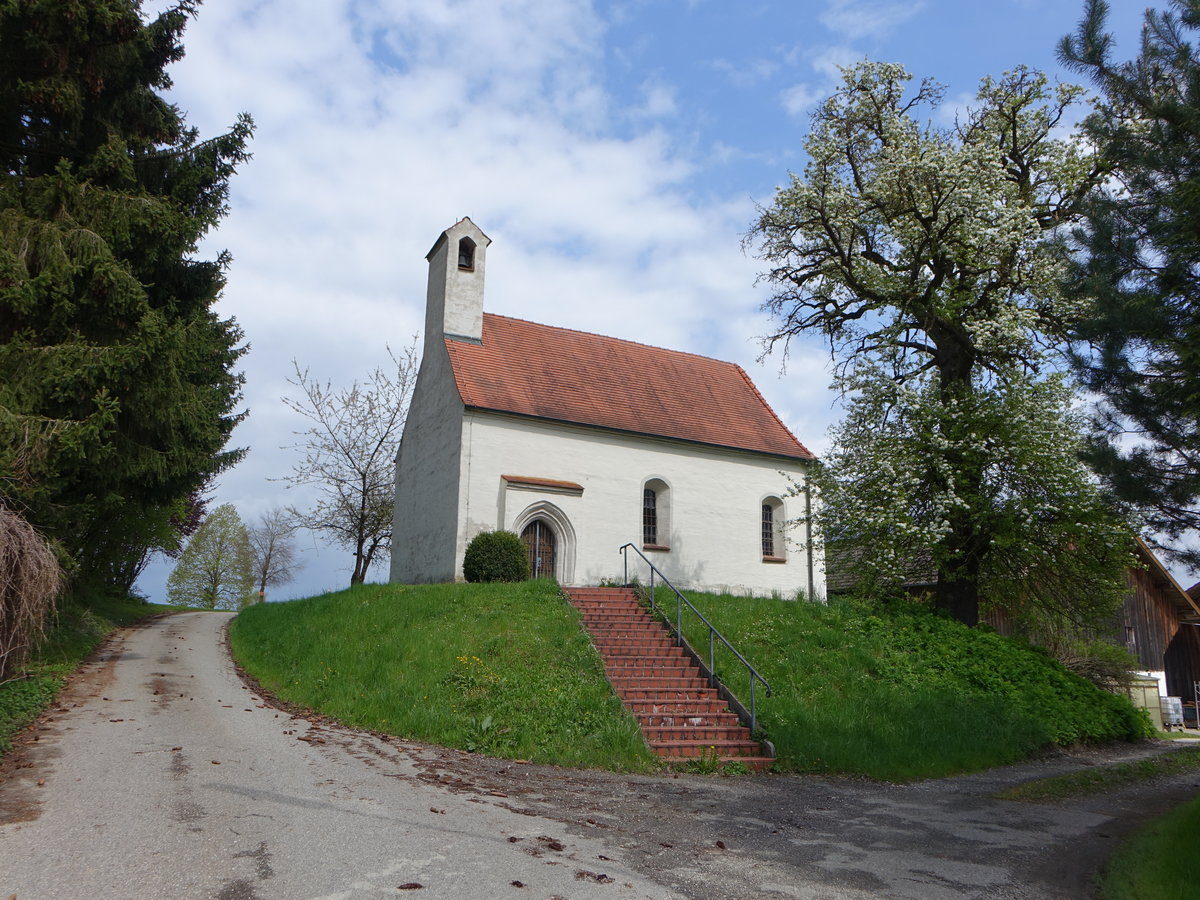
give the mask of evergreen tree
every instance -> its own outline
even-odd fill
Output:
[[[233,504],[221,504],[209,514],[183,549],[167,583],[168,601],[173,604],[211,609],[238,610],[253,600],[254,584],[254,557],[247,532]]]
[[[1091,76],[1103,94],[1098,110],[1084,122],[1087,133],[1100,149],[1113,176],[1086,205],[1087,227],[1077,234],[1085,252],[1066,279],[1082,297],[1095,297],[1095,314],[1079,327],[1075,362],[1088,387],[1104,397],[1088,456],[1120,497],[1144,512],[1146,526],[1164,536],[1180,558],[1200,568],[1200,551],[1184,549],[1177,541],[1200,528],[1200,74],[1195,37],[1200,26],[1200,0],[1170,0],[1170,11],[1146,11],[1139,55],[1127,63],[1113,60],[1113,38],[1105,32],[1108,3],[1088,0],[1077,34],[1064,38],[1059,51],[1064,62]]]
[[[9,0],[0,3],[0,373],[0,498],[61,544],[75,561],[77,577],[127,588],[148,548],[176,547],[191,497],[242,453],[224,448],[238,419],[241,377],[233,369],[243,350],[238,325],[213,313],[229,258],[196,259],[197,244],[225,213],[229,179],[246,154],[252,123],[244,114],[226,135],[202,142],[178,109],[159,95],[171,83],[164,69],[183,55],[181,36],[198,3],[184,0],[152,21],[142,21],[138,0]]]
[[[909,75],[898,65],[865,62],[844,71],[842,87],[817,112],[806,146],[810,160],[802,176],[793,175],[753,227],[776,294],[766,304],[778,322],[773,342],[810,332],[827,338],[838,362],[836,385],[852,400],[824,477],[825,533],[864,547],[866,572],[895,585],[914,561],[927,561],[935,576],[938,605],[966,624],[976,624],[982,604],[997,603],[1032,614],[1060,610],[1087,619],[1118,600],[1131,541],[1105,507],[1066,436],[1070,395],[1057,381],[1039,376],[1045,351],[1079,314],[1081,304],[1064,296],[1060,286],[1064,249],[1055,232],[1072,218],[1097,174],[1091,157],[1077,144],[1052,137],[1079,89],[1050,86],[1042,74],[1022,69],[982,84],[975,107],[948,130],[921,121],[942,99],[941,89],[928,80],[909,92]],[[1083,564],[1096,566],[1087,581],[1041,577],[1040,572],[1076,572]]]

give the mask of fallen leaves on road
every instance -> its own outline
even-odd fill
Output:
[[[612,883],[615,879],[603,873],[596,873],[584,870],[577,870],[575,873],[575,879],[580,881],[585,880],[589,880],[599,884],[605,884]]]

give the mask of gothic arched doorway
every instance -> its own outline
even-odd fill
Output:
[[[528,550],[531,577],[536,578],[546,577],[551,578],[555,577],[556,551],[556,541],[554,533],[546,521],[539,518],[532,521],[522,530],[521,537]]]

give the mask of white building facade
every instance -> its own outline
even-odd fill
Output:
[[[461,581],[464,550],[478,532],[502,529],[517,533],[526,542],[535,574],[553,576],[566,585],[595,584],[624,577],[619,547],[630,542],[678,587],[741,594],[824,597],[823,559],[807,524],[807,472],[814,459],[777,418],[739,367],[699,356],[483,313],[483,292],[488,238],[467,218],[441,234],[430,253],[424,354],[397,461],[397,485],[390,579],[397,583]],[[630,574],[646,580],[647,570],[630,555]]]

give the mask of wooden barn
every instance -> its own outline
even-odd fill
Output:
[[[1157,676],[1166,696],[1175,696],[1190,700],[1193,696],[1193,683],[1200,680],[1200,603],[1179,585],[1145,543],[1138,540],[1138,555],[1145,568],[1129,570],[1128,577],[1130,592],[1121,608],[1123,643],[1138,659],[1147,672]]]

